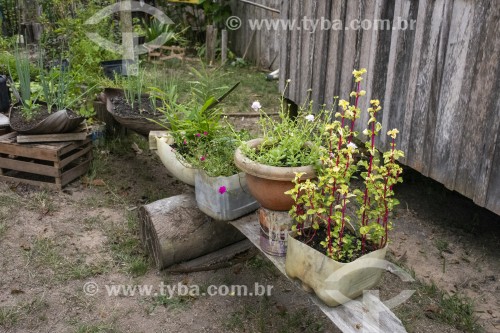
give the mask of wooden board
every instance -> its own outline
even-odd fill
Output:
[[[27,135],[23,135],[19,134],[17,137],[17,143],[29,143],[52,142],[57,142],[78,141],[82,141],[86,139],[88,135],[87,131],[82,131],[84,132],[72,133],[49,134]]]
[[[402,333],[406,331],[400,320],[384,305],[376,295],[369,294],[365,294],[364,298],[360,298],[351,301],[345,305],[332,308],[325,305],[313,294],[306,294],[334,324],[345,333],[358,333],[362,332],[379,333]],[[230,223],[241,232],[260,250],[260,226],[258,221],[254,214],[253,214]],[[285,258],[270,255],[264,252],[262,252],[280,271],[280,272],[286,276],[285,267]],[[297,282],[297,287],[301,288]]]

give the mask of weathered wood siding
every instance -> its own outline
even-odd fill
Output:
[[[500,0],[313,0],[285,0],[282,9],[282,18],[298,20],[305,16],[312,19],[343,20],[342,29],[326,31],[287,31],[281,39],[281,72],[280,83],[282,90],[287,79],[291,79],[286,96],[298,104],[305,102],[308,89],[312,89],[312,97],[316,103],[331,105],[334,95],[345,99],[353,88],[352,69],[365,67],[368,71],[362,85],[368,93],[361,106],[364,111],[370,98],[377,98],[382,101],[384,109],[380,120],[385,130],[395,128],[401,131],[397,144],[406,153],[405,164],[474,200],[478,204],[500,215]],[[346,23],[354,19],[387,19],[393,22],[398,18],[416,21],[414,30],[345,30]],[[364,129],[367,117],[366,113],[357,124],[358,131]],[[388,143],[384,134],[378,142],[379,147],[387,148]]]
[[[271,29],[262,29],[258,31],[252,31],[248,20],[276,20],[280,18],[280,14],[275,12],[254,6],[237,0],[233,0],[232,5],[232,15],[239,17],[241,19],[242,25],[240,29],[233,31],[229,31],[230,43],[230,48],[237,56],[242,57],[248,47],[248,51],[245,60],[256,65],[261,68],[273,70],[279,68],[279,56],[280,48],[279,31]],[[281,6],[281,0],[250,0],[250,1],[279,11]]]

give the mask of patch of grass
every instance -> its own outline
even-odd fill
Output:
[[[50,278],[61,282],[78,279],[83,279],[105,273],[109,269],[106,263],[95,264],[87,265],[81,257],[74,260],[64,257],[61,253],[65,251],[51,239],[45,238],[39,238],[34,241],[30,250],[26,254],[28,265],[33,265],[37,268],[44,268],[52,271],[54,273]]]
[[[3,237],[6,232],[8,228],[7,223],[2,221],[1,223],[0,221],[0,237]]]
[[[29,208],[42,214],[49,214],[53,212],[57,209],[56,205],[51,195],[48,191],[44,190],[43,191],[37,192],[31,197],[28,204],[28,208]]]
[[[127,215],[127,224],[119,225],[113,223],[105,226],[105,232],[108,238],[108,243],[113,254],[114,259],[118,265],[123,266],[128,273],[135,277],[145,275],[149,268],[149,262],[148,262],[138,235],[138,218],[136,213],[130,212]]]
[[[79,325],[78,323],[76,328],[75,333],[119,333],[119,331],[113,323],[100,323],[94,324],[80,323]]]
[[[89,170],[86,174],[90,184],[94,180],[100,177],[107,172],[110,172],[110,168],[108,159],[108,155],[97,149],[94,150],[93,158],[91,162]]]
[[[279,276],[281,275],[277,270],[275,266],[268,260],[260,255],[256,255],[250,259],[246,262],[246,266],[257,271],[261,271],[266,274],[269,274],[273,276]]]
[[[172,311],[178,311],[183,310],[189,307],[192,300],[192,298],[187,296],[170,297],[166,295],[160,295],[152,297],[152,307],[149,312],[150,314],[154,309],[159,306],[164,306],[167,310]]]
[[[413,297],[407,302],[403,304],[396,309],[396,314],[403,322],[408,331],[411,332],[413,325],[412,323],[426,316],[465,332],[483,332],[482,327],[477,323],[477,319],[474,313],[474,305],[472,300],[463,295],[458,294],[450,295],[436,286],[433,282],[429,284],[417,280],[411,288],[416,290]]]
[[[44,310],[48,308],[48,304],[45,300],[43,296],[39,297],[36,297],[30,301],[19,305],[13,306],[0,306],[0,327],[9,328],[13,327],[18,323],[22,321],[29,316],[31,324],[36,320],[40,320],[45,321],[47,318],[43,313]]]
[[[0,327],[9,328],[13,326],[18,322],[20,315],[19,309],[18,307],[10,306],[1,306],[0,309]]]
[[[459,294],[449,295],[441,292],[439,303],[440,312],[438,314],[441,320],[450,325],[452,325],[461,330],[468,332],[479,332],[481,328],[477,323],[477,319],[474,314],[474,303],[468,298]]]
[[[92,230],[94,229],[102,223],[102,217],[100,216],[88,216],[90,217],[86,217],[83,219],[83,223],[85,227],[85,230]]]
[[[450,251],[449,247],[449,243],[446,241],[439,239],[435,241],[435,245],[438,250],[440,253],[441,254],[444,252],[448,252]]]
[[[11,195],[1,194],[0,197],[0,207],[9,207],[16,204],[20,198],[18,199]]]
[[[258,305],[251,305],[246,303],[241,311],[232,312],[223,324],[228,331],[235,331],[240,330],[254,332],[277,332],[281,333],[298,332],[304,333],[323,332],[324,326],[321,320],[304,310],[297,310],[290,312],[284,307],[281,309],[273,309],[268,297],[260,298]]]
[[[81,280],[106,273],[109,269],[107,263],[86,264],[80,257],[76,262],[69,263],[65,274],[61,274],[65,280]]]

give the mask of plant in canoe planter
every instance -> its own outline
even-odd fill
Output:
[[[32,83],[30,71],[31,66],[27,55],[21,53],[16,50],[16,69],[19,82],[16,88],[16,83],[10,85],[18,102],[12,105],[9,114],[11,128],[19,133],[32,134],[41,134],[64,133],[70,132],[78,128],[84,118],[69,108],[81,99],[89,90],[76,97],[71,92],[74,85],[70,75],[68,71],[62,68],[56,68],[52,67],[48,70],[44,69],[42,56],[40,57],[39,72],[39,84]]]
[[[150,92],[146,94],[145,81],[145,70],[139,69],[137,76],[130,75],[115,79],[123,89],[113,88],[106,88],[101,95],[101,99],[106,105],[107,110],[111,113],[114,119],[123,126],[143,135],[147,136],[151,131],[164,129],[158,123],[150,120],[161,121],[163,114],[157,109],[163,104]]]
[[[300,107],[296,119],[291,118],[282,98],[278,121],[269,117],[262,111],[260,121],[262,137],[257,139],[251,140],[241,145],[237,150],[234,157],[236,166],[246,174],[246,178],[250,191],[263,207],[278,211],[287,211],[293,206],[293,200],[284,193],[293,187],[293,181],[296,173],[301,173],[301,181],[315,177],[314,165],[319,162],[319,148],[321,144],[321,137],[318,131],[330,113],[323,110],[316,116],[312,114],[312,102]],[[261,109],[260,102],[255,102],[252,106],[256,111]]]
[[[371,139],[366,143],[367,155],[356,161],[353,156],[361,152],[352,141],[358,135],[354,130],[354,124],[361,112],[358,106],[359,98],[366,93],[360,89],[361,76],[367,70],[353,71],[357,84],[357,90],[350,95],[355,98],[354,106],[344,100],[338,101],[342,111],[335,114],[337,120],[325,125],[323,133],[325,143],[320,152],[320,166],[316,172],[317,178],[301,182],[301,173],[296,175],[294,188],[286,193],[294,200],[294,207],[289,211],[295,223],[289,235],[285,268],[289,277],[300,279],[304,287],[315,292],[320,299],[330,306],[335,306],[346,302],[360,295],[377,284],[382,274],[384,265],[380,265],[386,254],[388,239],[388,232],[391,228],[390,213],[398,202],[394,197],[393,186],[398,182],[402,182],[402,169],[395,161],[404,155],[402,151],[397,150],[395,140],[398,132],[395,128],[387,133],[392,139],[391,149],[380,156],[375,147],[375,138],[383,128],[377,120],[377,114],[381,111],[380,101],[370,100],[368,128],[362,133]],[[357,180],[360,175],[363,180]]]
[[[164,116],[164,122],[153,120],[152,121],[168,130],[168,134],[164,137],[156,138],[157,152],[166,168],[171,175],[187,184],[194,186],[195,182],[196,168],[188,162],[193,158],[194,154],[191,150],[194,146],[184,144],[188,142],[193,143],[198,134],[209,133],[209,139],[218,132],[221,127],[222,113],[218,105],[239,86],[239,82],[226,91],[227,87],[219,87],[213,88],[211,73],[192,69],[193,73],[198,80],[191,82],[191,90],[187,97],[180,98],[176,85],[172,83],[163,89],[153,89],[153,96],[161,101],[162,106],[158,109]],[[218,99],[213,96],[220,91],[225,91]]]

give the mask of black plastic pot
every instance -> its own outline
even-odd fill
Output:
[[[132,60],[123,59],[121,60],[104,61],[100,63],[100,64],[104,72],[104,75],[108,78],[112,80],[114,80],[116,75],[117,76],[127,76],[128,74],[128,67],[135,62]]]
[[[0,75],[0,112],[5,112],[9,110],[9,107],[11,102],[9,89],[7,85],[7,76],[3,75]]]

